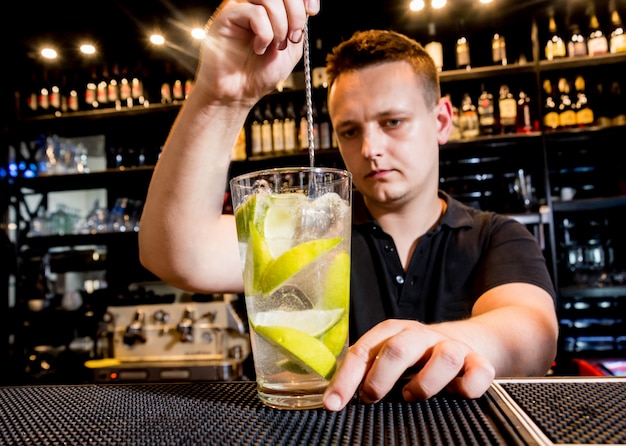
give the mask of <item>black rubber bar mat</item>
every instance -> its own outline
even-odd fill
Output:
[[[604,390],[604,384],[597,383],[583,389],[567,384],[502,383],[495,392],[491,390],[481,399],[469,400],[442,395],[419,403],[406,403],[393,396],[376,404],[351,403],[342,411],[335,413],[321,409],[302,411],[281,411],[264,406],[257,398],[255,384],[251,382],[198,382],[192,383],[111,384],[9,387],[0,388],[0,445],[341,445],[496,445],[541,444],[543,439],[529,431],[527,423],[517,421],[519,407],[524,407],[540,426],[544,427],[551,439],[565,438],[574,444],[591,437],[594,444],[602,444],[596,439],[605,438],[606,429],[595,438],[593,429],[583,435],[582,428],[573,427],[568,415],[581,416],[577,408],[583,400],[588,407],[598,405],[592,419],[603,418],[608,408],[612,414],[623,413],[624,397],[625,383],[617,389]],[[624,416],[605,420],[618,427],[611,441],[624,437]],[[564,392],[580,402],[578,406],[563,399]],[[509,408],[509,398],[522,406]]]

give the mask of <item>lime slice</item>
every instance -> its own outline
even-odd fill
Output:
[[[246,201],[235,210],[235,215],[238,237],[240,241],[247,241],[250,235],[250,226],[255,224],[259,231],[262,231],[261,223],[263,222],[269,201],[269,197],[265,194],[255,193],[249,197]]]
[[[340,308],[349,309],[350,287],[350,256],[346,251],[341,251],[335,257],[329,265],[324,291],[323,304],[325,308]]]
[[[247,266],[246,270],[253,275],[247,279],[245,284],[249,283],[252,284],[252,290],[246,294],[253,295],[259,293],[261,280],[266,269],[274,260],[264,239],[259,233],[254,224],[249,226],[250,235],[247,254]]]
[[[274,326],[255,326],[255,332],[274,345],[280,348],[297,363],[314,372],[325,379],[330,379],[336,368],[336,358],[323,343],[316,338],[299,330],[290,327]]]
[[[313,337],[317,337],[325,333],[341,320],[345,312],[343,309],[321,310],[310,309],[302,311],[286,311],[282,310],[268,311],[257,313],[254,318],[251,318],[251,323],[253,327],[260,326],[282,326],[297,329]]]
[[[263,294],[269,293],[310,263],[327,251],[338,244],[343,240],[340,236],[336,238],[311,240],[307,242],[302,243],[290,249],[277,258],[270,264],[265,269],[258,285]]]
[[[333,355],[338,356],[340,355],[346,344],[346,340],[348,335],[349,323],[348,315],[346,312],[339,322],[330,328],[320,339]]]
[[[293,239],[298,223],[298,213],[297,209],[305,198],[302,194],[295,193],[291,194],[284,194],[272,195],[263,220],[263,234],[270,251],[273,257],[278,257],[290,248],[293,244]]]

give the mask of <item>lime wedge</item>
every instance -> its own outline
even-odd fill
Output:
[[[330,379],[336,368],[336,358],[323,343],[316,338],[296,329],[290,327],[274,326],[255,326],[255,332],[264,338],[269,342],[279,347],[298,364],[303,365],[306,369],[314,372],[325,379]]]
[[[346,251],[341,251],[335,257],[329,265],[324,291],[323,304],[325,308],[342,308],[346,309],[349,307],[350,291],[350,256]]]
[[[234,214],[236,222],[238,237],[240,241],[247,241],[250,235],[250,226],[255,224],[259,231],[262,231],[261,223],[263,222],[269,201],[269,197],[265,194],[255,193],[248,198],[245,202],[236,209]]]
[[[263,294],[267,294],[276,288],[292,276],[330,249],[338,244],[342,241],[341,237],[327,239],[317,239],[302,243],[292,248],[285,252],[268,265],[260,279],[259,287]]]
[[[347,336],[348,338],[349,320],[348,315],[346,312],[339,322],[330,328],[326,333],[322,335],[320,339],[333,355],[339,356],[346,344]]]
[[[246,278],[246,284],[251,283],[253,289],[246,294],[252,295],[257,294],[260,289],[260,285],[263,274],[267,268],[274,260],[264,239],[259,233],[254,224],[249,226],[250,235],[246,260],[247,264],[246,270],[252,274],[252,277]]]
[[[341,320],[345,312],[344,309],[320,310],[310,309],[301,311],[290,311],[278,310],[261,312],[256,314],[254,318],[251,318],[251,323],[253,327],[260,326],[282,326],[297,329],[313,337],[317,337],[325,333]]]

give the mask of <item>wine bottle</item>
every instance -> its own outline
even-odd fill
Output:
[[[611,53],[617,53],[626,52],[626,36],[623,24],[620,16],[617,10],[615,8],[611,14],[611,29],[609,39],[609,49]]]
[[[504,36],[498,33],[494,33],[492,40],[492,60],[495,65],[507,65],[506,44]]]
[[[328,150],[332,148],[332,133],[330,120],[327,103],[326,99],[324,99],[321,106],[319,116],[319,121],[320,149]]]
[[[520,89],[518,96],[517,105],[517,133],[528,133],[532,132],[533,128],[533,120],[531,104],[531,99],[529,95],[524,91]]]
[[[559,121],[559,128],[571,128],[576,126],[576,114],[572,100],[570,96],[570,86],[568,80],[562,76],[558,81],[559,99],[558,107]]]
[[[432,58],[438,71],[442,71],[443,67],[443,48],[442,43],[436,40],[435,22],[428,22],[428,35],[429,41],[424,47],[426,51]]]
[[[292,101],[289,101],[286,108],[285,113],[284,125],[285,143],[285,150],[291,152],[295,151],[297,147],[296,115],[294,106]]]
[[[550,16],[549,23],[548,27],[550,36],[546,44],[545,49],[545,59],[550,60],[566,57],[566,47],[564,42],[560,34],[559,34],[554,16]]]
[[[285,151],[285,143],[284,120],[284,111],[280,102],[277,102],[273,112],[272,129],[273,150],[277,153],[281,153]]]
[[[587,40],[588,54],[591,56],[602,54],[606,54],[609,50],[608,46],[608,42],[606,37],[600,27],[598,19],[595,13],[596,12],[592,12],[589,24],[589,35]]]
[[[261,129],[263,118],[260,107],[259,105],[256,105],[253,111],[253,119],[251,124],[250,139],[251,146],[250,151],[251,155],[254,156],[260,155],[262,152],[262,133]]]
[[[574,106],[576,113],[576,123],[578,127],[584,127],[594,125],[594,114],[589,102],[586,92],[585,82],[584,77],[580,75],[575,78],[575,83],[574,83],[576,94],[576,101]]]
[[[477,110],[469,94],[468,93],[464,93],[461,106],[460,115],[460,125],[461,133],[463,138],[471,138],[479,135],[479,123]]]
[[[263,118],[261,128],[262,152],[265,154],[272,153],[273,149],[272,129],[273,115],[271,109],[270,103],[266,102],[263,114]]]
[[[516,133],[517,115],[517,103],[507,84],[503,84],[500,88],[498,104],[499,106],[499,116],[501,131],[503,133]]]
[[[479,132],[483,135],[492,135],[496,133],[496,119],[493,94],[487,90],[483,84],[481,87],[481,93],[477,102],[477,110],[479,122]]]
[[[617,126],[626,125],[626,96],[623,94],[620,82],[616,80],[611,83],[610,95],[611,99],[611,124]]]
[[[587,41],[582,33],[578,24],[573,24],[570,39],[568,43],[568,53],[570,57],[576,57],[583,56],[587,55]]]
[[[458,38],[455,46],[456,52],[456,67],[459,69],[471,69],[471,64],[469,44],[468,40],[464,35]]]
[[[552,83],[549,79],[545,79],[543,83],[544,96],[545,96],[543,107],[543,126],[545,130],[556,130],[559,126],[559,117],[557,105],[554,94]]]

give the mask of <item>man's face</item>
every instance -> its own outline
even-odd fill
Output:
[[[421,194],[435,193],[438,186],[439,142],[444,142],[447,137],[446,121],[449,110],[441,104],[426,104],[420,79],[416,76],[410,64],[404,61],[393,61],[342,74],[336,80],[331,87],[329,95],[329,110],[344,161],[348,170],[352,172],[354,184],[369,204],[386,208],[402,206]]]

